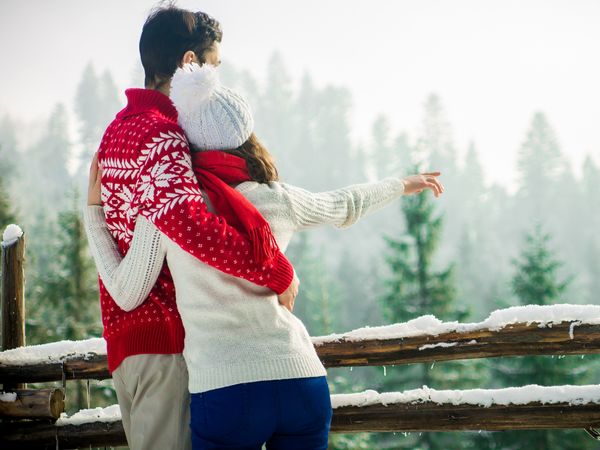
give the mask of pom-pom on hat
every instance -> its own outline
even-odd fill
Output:
[[[219,81],[216,67],[208,64],[200,66],[194,62],[177,69],[172,79],[170,97],[178,112],[178,121],[195,150],[231,150],[239,147],[248,139],[253,131],[254,123],[250,107],[244,98],[234,91],[221,85]]]

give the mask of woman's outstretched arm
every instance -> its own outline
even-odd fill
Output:
[[[380,181],[353,185],[339,189],[325,192],[313,193],[301,188],[285,184],[281,185],[293,214],[295,223],[297,229],[304,229],[326,224],[330,224],[342,228],[349,227],[363,217],[382,208],[403,195],[418,194],[427,189],[432,190],[437,197],[443,192],[443,188],[437,179],[438,172],[410,176],[403,179],[396,177],[391,177]]]

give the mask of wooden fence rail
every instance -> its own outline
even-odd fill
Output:
[[[450,332],[437,335],[424,335],[398,339],[328,342],[315,347],[325,367],[399,365],[404,364],[510,356],[586,354],[600,353],[600,325],[581,325],[576,321],[542,326],[538,322],[526,323],[516,323],[497,330],[483,329],[465,332]]]
[[[121,420],[113,422],[94,422],[77,425],[58,426],[50,423],[20,423],[0,424],[0,447],[10,449],[45,449],[49,450],[81,448],[113,446],[126,446],[127,444]]]
[[[428,362],[509,356],[589,354],[600,353],[600,325],[582,325],[577,322],[564,322],[542,327],[536,322],[512,324],[498,330],[482,329],[465,332],[452,332],[436,335],[423,335],[404,338],[376,339],[357,341],[344,340],[319,343],[315,345],[316,351],[326,367],[371,366],[397,365]],[[80,379],[95,379],[100,380],[110,378],[105,355],[92,354],[75,357],[68,357],[61,361],[19,366],[3,364],[0,352],[0,382],[4,383],[41,382]]]
[[[593,321],[580,319],[558,323],[515,323],[496,329],[482,327],[496,322],[446,327],[438,335],[424,334],[400,337],[389,334],[366,339],[356,339],[356,333],[330,339],[316,338],[315,349],[326,367],[381,366],[496,357],[538,355],[579,355],[600,353],[600,324],[581,323]],[[448,396],[441,402],[430,401],[433,397],[410,402],[383,403],[379,399],[364,406],[342,406],[350,403],[341,403],[334,409],[332,432],[409,432],[487,430],[491,431],[532,429],[583,428],[591,430],[600,425],[600,395],[594,395],[586,404],[576,401],[550,404],[537,401],[544,397],[528,397],[529,403],[485,406],[463,403],[448,403]],[[110,378],[105,354],[89,353],[83,355],[58,357],[52,354],[50,360],[38,363],[16,365],[0,351],[0,381],[7,392],[17,389],[18,402],[1,402],[0,417],[13,418],[22,417],[55,420],[64,409],[64,392],[60,389],[23,390],[25,383]],[[62,419],[55,424],[37,421],[0,422],[0,448],[45,449],[127,445],[121,421],[84,423],[75,425],[73,420],[68,424]],[[24,281],[23,277],[24,241],[22,236],[2,248],[2,350],[25,345],[24,328]],[[90,347],[87,342],[79,342],[89,350],[99,351],[103,346]]]
[[[547,404],[535,403],[505,406],[495,405],[488,407],[473,405],[457,405],[426,402],[424,403],[387,405],[378,404],[364,407],[349,406],[334,409],[332,424],[332,432],[354,433],[359,432],[410,432],[486,430],[493,431],[539,429],[578,428],[583,429],[600,422],[600,404],[573,405],[565,404]],[[60,426],[49,424],[16,423],[0,425],[1,436],[0,441],[2,448],[40,449],[55,449],[57,444],[62,448],[71,448],[93,446],[112,446],[127,445],[121,421],[112,422],[94,422],[77,425]]]

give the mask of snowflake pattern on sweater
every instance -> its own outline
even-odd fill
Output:
[[[176,122],[177,114],[169,98],[155,91],[132,89],[126,92],[129,102],[107,129],[100,146],[99,159],[102,166],[102,199],[108,228],[117,241],[120,252],[125,255],[130,245],[137,216],[141,214],[184,250],[204,262],[224,272],[270,288],[279,293],[283,292],[291,282],[294,272],[289,262],[281,253],[267,268],[248,258],[249,245],[245,237],[224,222],[220,217],[208,212],[192,168],[190,152],[184,134]],[[146,353],[179,353],[183,345],[181,321],[175,305],[175,294],[172,279],[166,264],[147,301],[134,311],[126,312],[120,309],[101,284],[101,305],[110,369],[114,370],[123,358],[131,354]]]

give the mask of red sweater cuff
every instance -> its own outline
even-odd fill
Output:
[[[270,276],[270,280],[267,286],[269,288],[279,295],[286,291],[293,281],[294,271],[293,267],[287,258],[280,251],[275,260]]]

